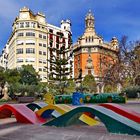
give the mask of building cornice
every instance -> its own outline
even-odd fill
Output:
[[[73,51],[75,52],[83,48],[97,48],[106,50],[116,53],[120,52],[119,51],[119,49],[117,50],[105,47],[102,45],[91,45],[85,46],[87,45],[81,45],[80,47],[80,45],[77,47],[73,47]]]

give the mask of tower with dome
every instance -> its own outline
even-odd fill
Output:
[[[97,86],[97,92],[102,93],[100,92],[104,92],[104,84],[102,78],[103,80],[104,72],[104,68],[102,64],[103,61],[106,60],[106,63],[115,62],[116,58],[117,60],[118,48],[118,41],[116,37],[113,37],[110,42],[105,42],[101,36],[96,33],[95,26],[95,19],[93,13],[89,10],[85,18],[85,30],[83,34],[78,38],[76,43],[73,45],[74,51],[74,76],[76,80],[76,81],[78,84],[80,80],[79,78],[79,74],[80,74],[82,79],[84,79],[85,76],[89,74],[92,74],[95,78]]]

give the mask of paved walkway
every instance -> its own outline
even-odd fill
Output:
[[[137,99],[133,100],[127,100],[127,102],[125,103],[130,104],[140,104],[140,98],[139,100]]]
[[[8,118],[9,122],[8,124],[6,119],[1,120],[4,121],[3,124],[4,125],[0,124],[0,140],[140,140],[140,137],[134,136],[123,135],[109,134],[106,129],[102,124],[99,126],[94,127],[84,126],[74,126],[63,128],[50,127],[34,125],[24,125],[16,123],[14,119],[9,119]]]

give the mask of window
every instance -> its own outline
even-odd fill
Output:
[[[89,36],[89,41],[90,43],[91,39]]]
[[[71,59],[70,62],[71,66],[73,63],[73,61]]]
[[[34,54],[35,53],[35,49],[33,48],[26,48],[26,53],[30,53]]]
[[[53,30],[51,29],[48,31],[51,33],[53,33]]]
[[[56,42],[59,43],[59,36],[56,36]]]
[[[26,43],[26,45],[35,45],[35,43]]]
[[[35,41],[33,40],[26,40],[26,45],[35,45]]]
[[[43,39],[46,39],[46,36],[43,36]]]
[[[17,58],[17,63],[19,63],[23,62],[23,58]]]
[[[43,72],[46,72],[46,70],[47,69],[43,68]]]
[[[85,42],[88,42],[88,40],[86,36]]]
[[[43,47],[46,47],[46,44],[43,44]]]
[[[22,40],[17,40],[17,45],[23,45],[24,43],[24,41]]]
[[[51,48],[53,44],[51,43],[53,42],[50,42],[50,46]]]
[[[53,40],[53,34],[49,34],[49,38],[52,43]]]
[[[23,54],[23,48],[18,49],[16,50],[17,54]]]
[[[39,51],[39,54],[42,55],[42,51]]]
[[[35,28],[35,23],[33,22],[31,22],[31,27]]]
[[[92,37],[92,43],[94,40],[93,35]]]
[[[26,32],[26,36],[35,36],[35,33],[31,32]]]
[[[46,55],[46,52],[43,52],[43,55]]]
[[[42,46],[42,43],[39,43],[39,46]]]
[[[29,22],[25,22],[25,27],[29,27]]]
[[[46,64],[46,60],[43,60],[43,64]]]
[[[65,38],[63,38],[63,44],[65,44]]]
[[[24,28],[24,22],[22,23],[20,23],[20,28]]]
[[[39,59],[39,63],[42,63],[42,59]]]
[[[50,66],[50,71],[52,71],[52,66]]]
[[[35,58],[28,58],[27,57],[26,62],[35,62]]]
[[[16,26],[16,28],[19,28],[19,23],[17,23]]]
[[[56,48],[59,49],[59,44],[56,44]]]
[[[42,38],[42,36],[43,35],[39,34],[39,38]]]
[[[39,68],[39,71],[42,71],[42,68]]]
[[[24,36],[24,33],[18,33],[17,37],[18,36]]]

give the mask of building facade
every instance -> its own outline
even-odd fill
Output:
[[[7,69],[8,59],[8,45],[6,44],[7,45],[3,48],[2,53],[0,56],[0,66],[5,69]]]
[[[74,76],[77,82],[81,81],[80,80],[79,78],[83,78],[82,79],[88,74],[92,74],[95,78],[97,86],[97,92],[103,92],[104,88],[104,83],[103,85],[102,78],[104,73],[102,65],[103,58],[104,60],[108,60],[106,62],[112,61],[114,63],[116,59],[118,51],[118,41],[115,37],[109,42],[104,42],[103,38],[95,33],[95,20],[93,15],[90,10],[86,15],[85,20],[85,29],[84,34],[80,37],[78,38],[77,42],[73,45],[74,51]]]
[[[57,32],[60,32],[64,34],[65,41],[66,46],[68,46],[68,40],[70,32],[70,23],[66,23],[69,21],[63,21],[63,23],[61,23],[61,27],[57,27],[47,23],[45,15],[41,13],[34,14],[31,10],[26,7],[22,7],[24,8],[20,9],[18,17],[17,16],[15,20],[13,23],[12,28],[12,32],[9,39],[7,43],[8,49],[7,68],[9,69],[18,68],[16,69],[21,68],[22,65],[27,65],[29,64],[33,66],[35,70],[39,73],[40,77],[42,80],[42,82],[46,82],[49,80],[48,77],[48,72],[47,68],[50,67],[48,60],[49,58],[50,60],[50,53],[48,48],[51,47],[50,45],[51,36],[53,40],[52,44],[54,48],[55,46],[56,48],[56,39],[53,37],[57,35]]]

